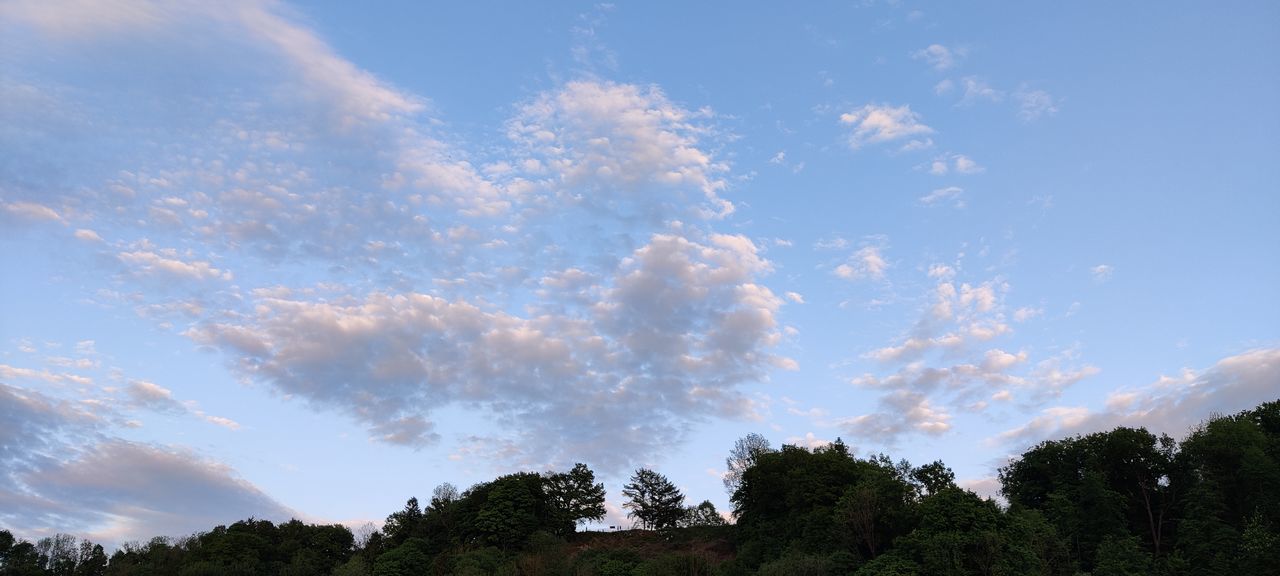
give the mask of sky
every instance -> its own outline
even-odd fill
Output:
[[[1280,3],[1191,3],[717,2],[507,3],[4,0],[0,15],[0,525],[30,539],[63,531],[109,544],[182,535],[247,518],[374,524],[445,481],[463,488],[510,472],[563,470],[584,461],[607,486],[610,525],[627,525],[620,489],[635,468],[650,467],[672,478],[688,499],[731,510],[721,479],[733,441],[755,431],[778,445],[819,446],[840,437],[859,457],[882,452],[920,464],[942,458],[966,488],[995,497],[997,468],[1036,442],[1127,425],[1181,437],[1212,413],[1233,413],[1280,397]]]

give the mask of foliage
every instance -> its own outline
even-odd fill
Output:
[[[705,500],[698,505],[686,509],[684,515],[679,524],[686,527],[707,526],[723,526],[727,524],[726,520],[722,517],[716,509],[713,503],[708,500]]]
[[[544,480],[546,492],[554,508],[560,512],[561,520],[571,532],[576,525],[604,519],[605,513],[605,491],[603,483],[595,483],[594,472],[583,463],[576,463],[570,471],[563,473],[552,473],[545,475]]]
[[[684,495],[663,475],[643,467],[634,473],[629,483],[623,487],[622,494],[629,499],[623,506],[630,510],[627,516],[636,519],[641,527],[651,529],[674,528],[686,513],[683,505]]]

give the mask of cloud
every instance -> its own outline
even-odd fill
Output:
[[[171,391],[154,383],[142,380],[132,380],[125,389],[126,393],[132,404],[138,407],[163,412],[186,412],[185,407],[174,399]]]
[[[790,436],[785,439],[784,444],[812,449],[822,448],[831,444],[831,440],[819,438],[812,432],[808,432],[803,436]]]
[[[53,209],[39,203],[18,201],[20,202],[6,203],[0,206],[6,212],[22,220],[37,222],[42,221],[63,222],[63,218]]]
[[[0,522],[29,534],[74,531],[111,544],[163,534],[177,536],[252,516],[283,519],[294,514],[242,479],[225,465],[205,459],[188,450],[127,441],[111,436],[122,413],[113,404],[88,398],[73,401],[2,383],[0,385],[0,481]],[[148,382],[133,381],[130,394],[150,403],[173,404],[169,391]]]
[[[710,415],[749,417],[752,404],[735,390],[737,384],[764,378],[770,368],[788,361],[767,351],[782,338],[775,316],[783,301],[752,278],[771,269],[751,241],[741,236],[711,235],[703,244],[675,235],[655,235],[597,284],[577,288],[594,294],[589,304],[519,315],[420,293],[378,293],[331,302],[268,296],[256,301],[254,315],[234,322],[207,321],[187,332],[195,341],[224,351],[238,372],[321,407],[340,409],[368,426],[374,439],[415,447],[441,439],[427,419],[432,411],[453,404],[480,406],[513,423],[505,430],[522,438],[520,458],[557,460],[589,457],[602,467],[617,468],[645,458],[681,437],[688,423]]]
[[[962,174],[972,174],[984,172],[985,168],[981,166],[965,155],[958,154],[953,156],[955,171]]]
[[[1038,416],[1018,427],[1007,430],[992,438],[991,442],[1016,446],[1027,446],[1043,439],[1107,430],[1119,426],[1144,427],[1154,432],[1182,437],[1211,414],[1232,414],[1278,398],[1275,383],[1280,380],[1280,348],[1259,348],[1224,358],[1206,370],[1185,369],[1177,376],[1161,376],[1149,385],[1132,388],[1120,388],[1111,393],[1100,410],[1079,406],[1054,406],[1046,409]]]
[[[942,280],[949,280],[954,277],[956,273],[955,269],[950,266],[939,264],[930,265],[926,275],[930,278]]]
[[[948,70],[956,66],[959,60],[967,54],[967,50],[961,49],[950,49],[944,46],[937,44],[933,44],[925,48],[912,53],[912,59],[923,60],[936,70],[940,72]]]
[[[74,237],[80,240],[88,242],[103,242],[103,240],[95,231],[88,229],[77,229],[74,233]]]
[[[957,208],[961,208],[965,207],[965,203],[962,197],[964,191],[961,187],[950,186],[944,188],[936,189],[926,195],[919,198],[919,204],[926,206],[931,206],[942,203],[950,202]]]
[[[1014,321],[1020,323],[1028,321],[1034,318],[1042,316],[1044,312],[1043,308],[1022,307],[1015,310],[1013,317]]]
[[[1114,273],[1114,268],[1109,265],[1102,264],[1090,268],[1090,273],[1095,283],[1101,284],[1110,280]]]
[[[212,280],[220,280],[229,281],[233,279],[231,272],[214,268],[210,262],[197,260],[185,261],[175,250],[166,249],[156,252],[141,250],[118,253],[117,258],[130,269],[133,274],[140,276],[156,276],[197,281]]]
[[[951,428],[949,413],[931,404],[923,394],[906,390],[898,390],[881,397],[879,404],[881,411],[841,420],[837,423],[845,432],[852,436],[892,444],[899,438],[908,433],[921,433],[935,436],[943,434]]]
[[[297,515],[239,476],[226,465],[205,459],[191,452],[115,439],[89,447],[80,457],[48,466],[20,475],[21,481],[26,487],[37,487],[35,495],[53,504],[41,520],[66,519],[88,528],[93,539],[115,542],[160,534],[179,536],[251,517],[282,521]]]
[[[1044,116],[1051,116],[1057,113],[1060,101],[1044,90],[1033,90],[1024,85],[1012,94],[1018,106],[1018,117],[1025,122],[1032,122]]]
[[[949,431],[952,411],[981,412],[990,409],[990,401],[1008,402],[1016,395],[1033,406],[1059,397],[1064,390],[1099,372],[1097,368],[1081,363],[1074,348],[1037,360],[1026,350],[1011,351],[995,341],[1013,333],[1006,319],[1004,299],[1011,288],[999,278],[976,284],[955,282],[956,269],[936,264],[926,274],[939,282],[930,292],[915,326],[887,346],[867,351],[863,357],[880,366],[850,379],[852,386],[879,393],[875,411],[835,420],[849,435],[891,444],[910,434],[941,434]]]
[[[883,280],[890,264],[882,255],[883,246],[864,246],[850,256],[846,262],[839,265],[833,271],[836,276],[844,279],[853,280],[869,279],[876,280]]]
[[[953,170],[959,174],[975,174],[984,172],[985,168],[980,165],[967,156],[962,154],[949,154],[936,157],[928,164],[928,173],[935,175],[946,175]]]
[[[75,0],[55,4],[20,0],[7,6],[6,18],[23,23],[60,42],[71,44],[89,43],[111,37],[155,38],[188,48],[213,34],[229,33],[242,36],[232,46],[245,42],[251,43],[254,48],[286,63],[290,76],[287,81],[297,82],[312,98],[323,100],[337,128],[350,128],[359,123],[383,121],[393,116],[414,113],[424,108],[422,102],[392,88],[338,56],[314,33],[272,9],[278,6],[256,2],[235,0],[214,5],[196,1],[164,2],[91,2]]]
[[[999,102],[1003,100],[1005,95],[1003,91],[993,88],[983,80],[972,76],[961,79],[963,91],[959,105],[966,106],[978,103],[980,101]]]
[[[700,139],[711,135],[710,129],[698,123],[712,114],[707,110],[691,112],[671,102],[658,87],[590,81],[571,81],[556,91],[544,93],[522,107],[516,117],[508,123],[507,133],[523,156],[522,164],[535,160],[538,165],[552,167],[554,179],[545,183],[558,189],[587,187],[592,192],[581,201],[634,210],[650,209],[663,203],[662,191],[698,190],[703,197],[697,212],[703,217],[720,218],[732,213],[735,206],[717,195],[728,185],[720,176],[728,168],[700,147]]]
[[[908,105],[897,106],[869,104],[840,116],[840,122],[853,128],[849,138],[849,145],[854,151],[870,144],[880,144],[909,139],[903,149],[916,149],[928,147],[933,142],[927,138],[918,138],[934,133],[932,128],[922,123],[920,115],[912,111]]]
[[[103,264],[113,285],[98,294],[224,354],[236,375],[323,410],[336,410],[365,426],[375,441],[413,447],[445,439],[432,418],[444,406],[473,410],[497,422],[490,441],[524,448],[494,458],[540,464],[595,454],[601,468],[621,468],[680,441],[692,423],[714,416],[754,418],[758,407],[738,389],[796,364],[773,350],[786,335],[776,317],[786,301],[763,284],[773,266],[750,239],[713,228],[735,208],[724,196],[732,180],[713,111],[675,103],[660,87],[581,78],[557,84],[510,107],[503,140],[468,149],[455,143],[425,98],[406,92],[345,60],[281,4],[234,0],[228,3],[78,3],[79,10],[48,10],[42,2],[17,2],[7,14],[32,57],[20,59],[18,72],[33,78],[16,116],[42,119],[29,130],[14,131],[3,147],[53,164],[36,174],[0,171],[7,206],[40,203],[74,226],[84,252],[110,247]],[[176,410],[234,430],[236,423],[140,383],[113,395],[117,410]],[[88,77],[29,63],[55,59],[100,64],[110,69]],[[47,370],[20,374],[70,384],[72,376]],[[863,118],[873,138],[891,135],[893,127]]]

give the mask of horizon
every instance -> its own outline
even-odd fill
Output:
[[[774,443],[814,448],[841,438],[858,457],[880,452],[918,464],[943,459],[964,489],[997,497],[996,468],[1037,442],[1129,425],[1180,438],[1199,421],[1276,400],[1280,374],[1280,225],[1279,5],[1252,1],[1233,6],[963,6],[902,0],[733,9],[726,5],[562,3],[551,7],[381,5],[378,9],[328,2],[12,1],[0,9],[0,235],[7,272],[0,283],[0,526],[31,540],[62,531],[112,546],[157,535],[180,536],[247,518],[380,526],[386,516],[445,481],[463,488],[505,473],[590,466],[609,491],[605,526],[627,524],[619,488],[639,466],[667,475],[690,500],[732,510],[721,480],[733,441],[754,431]]]

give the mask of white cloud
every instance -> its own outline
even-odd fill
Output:
[[[1042,90],[1033,90],[1024,85],[1014,92],[1013,96],[1018,105],[1018,117],[1025,122],[1032,122],[1044,116],[1052,116],[1058,112],[1059,101],[1046,91]]]
[[[252,484],[238,477],[230,467],[201,457],[189,451],[118,440],[111,440],[92,446],[77,458],[50,464],[18,476],[24,485],[35,490],[34,496],[56,504],[50,515],[78,519],[94,539],[115,542],[164,534],[187,534],[251,517],[281,521],[294,517],[296,513],[272,499]]]
[[[769,370],[795,363],[769,351],[783,336],[774,316],[784,301],[753,279],[771,268],[752,242],[743,236],[712,235],[702,244],[674,235],[657,235],[622,261],[615,272],[591,288],[596,296],[584,307],[550,308],[523,317],[460,300],[449,300],[421,293],[377,294],[331,302],[267,297],[257,299],[254,315],[239,321],[208,321],[187,332],[195,341],[224,350],[239,372],[322,407],[338,408],[367,425],[376,440],[417,446],[440,438],[427,418],[436,409],[455,403],[486,407],[514,424],[505,431],[528,441],[513,442],[523,457],[545,462],[589,457],[602,468],[616,469],[645,458],[682,437],[688,422],[707,416],[751,417],[754,408],[735,386],[766,377]]]
[[[1111,265],[1102,264],[1093,267],[1090,269],[1090,273],[1095,283],[1104,283],[1111,279],[1114,273],[1114,269]]]
[[[230,27],[232,37],[287,63],[288,81],[301,83],[300,91],[324,102],[335,128],[346,129],[420,111],[424,103],[393,88],[339,56],[313,32],[276,12],[272,4],[238,0],[213,4],[201,2],[91,2],[72,0],[54,5],[44,2],[19,0],[7,7],[6,16],[29,25],[63,42],[91,42],[110,35],[160,39],[187,47],[195,46],[212,35],[226,32],[219,25]]]
[[[909,433],[921,433],[936,436],[947,432],[951,427],[951,415],[943,409],[931,404],[927,398],[922,394],[906,390],[897,390],[881,397],[880,404],[881,411],[844,419],[837,424],[850,435],[859,438],[866,438],[890,444],[894,443],[902,436]]]
[[[543,94],[521,108],[519,113],[508,125],[508,134],[517,147],[530,158],[555,169],[558,179],[547,184],[559,187],[588,187],[592,192],[582,200],[604,204],[616,194],[623,194],[619,199],[647,206],[661,202],[658,191],[687,189],[700,191],[699,216],[721,218],[733,212],[733,205],[717,195],[728,185],[720,176],[729,168],[701,148],[700,138],[710,137],[710,130],[699,122],[712,114],[708,111],[691,112],[670,101],[658,87],[587,81],[568,82],[558,91]]]
[[[1003,100],[1005,95],[1003,91],[996,89],[977,77],[970,76],[962,79],[963,93],[959,105],[971,105],[980,101],[999,102]]]
[[[788,445],[797,446],[812,449],[822,448],[831,444],[831,440],[818,438],[813,432],[808,432],[803,436],[793,436],[787,437],[784,443]]]
[[[828,236],[830,237],[823,238],[814,243],[814,249],[819,250],[841,250],[847,248],[849,245],[849,241],[843,237],[837,236]]]
[[[414,446],[439,436],[430,419],[441,405],[476,408],[502,417],[496,435],[542,460],[597,453],[602,467],[619,467],[680,440],[692,421],[711,416],[754,418],[756,406],[738,387],[797,365],[773,350],[788,333],[777,321],[779,308],[800,296],[777,295],[762,283],[772,265],[747,237],[715,233],[714,222],[735,208],[725,198],[730,167],[716,152],[724,140],[712,111],[674,103],[659,87],[583,79],[557,85],[512,107],[506,141],[469,151],[446,140],[447,123],[431,116],[426,99],[399,89],[346,61],[280,4],[233,0],[228,3],[80,3],[78,11],[46,10],[41,2],[18,2],[12,8],[42,57],[89,58],[119,67],[91,77],[48,73],[50,83],[78,99],[48,116],[84,116],[77,144],[94,151],[100,172],[78,154],[56,154],[36,139],[14,145],[55,163],[51,172],[77,173],[85,185],[70,187],[38,182],[5,198],[4,216],[44,206],[81,227],[74,236],[88,243],[110,238],[115,284],[98,294],[224,353],[237,374],[321,409],[335,408],[364,425],[376,440]],[[181,405],[193,417],[234,430],[236,422],[140,384],[119,390],[116,408]],[[868,118],[869,137],[921,134],[921,127],[895,128]],[[21,375],[69,385],[81,376],[34,370]],[[199,70],[199,82],[172,81],[173,73]],[[325,282],[293,285],[314,271]],[[232,60],[206,46],[234,51]],[[152,142],[174,132],[183,139]]]
[[[74,237],[80,240],[88,242],[103,242],[103,240],[95,231],[88,229],[77,229],[74,233]]]
[[[950,202],[957,208],[963,208],[965,203],[962,197],[964,191],[961,187],[950,186],[934,190],[928,194],[919,198],[919,203],[926,206],[930,206],[941,203]]]
[[[950,266],[939,264],[935,264],[930,266],[927,272],[928,277],[940,280],[949,280],[954,277],[956,270]]]
[[[934,158],[928,165],[928,173],[935,175],[946,175],[953,170],[957,173],[962,174],[975,174],[984,172],[985,168],[967,156],[962,154],[946,154]]]
[[[108,405],[92,402],[68,401],[23,388],[0,384],[0,437],[7,440],[0,445],[0,500],[6,503],[0,514],[7,526],[21,528],[56,526],[61,530],[85,534],[107,545],[164,534],[179,535],[251,517],[283,520],[295,514],[237,476],[228,466],[202,458],[189,450],[124,441],[110,436],[112,422],[118,418]],[[156,397],[164,397],[166,390],[143,387]],[[130,427],[130,421],[120,421],[121,426]]]
[[[806,303],[803,296],[796,292],[790,291],[785,293],[785,297],[789,300],[795,303],[800,304]]]
[[[140,380],[131,380],[125,390],[133,405],[140,407],[158,411],[185,412],[186,408],[174,398],[170,390],[148,381]]]
[[[1015,310],[1013,317],[1014,321],[1020,323],[1028,321],[1034,318],[1042,316],[1044,312],[1043,308],[1022,307]]]
[[[963,49],[951,49],[938,44],[933,44],[925,48],[912,53],[913,58],[919,60],[924,60],[937,71],[941,72],[952,68],[956,66],[960,58],[964,57],[967,51]]]
[[[10,214],[21,219],[31,221],[42,221],[63,222],[63,218],[53,209],[40,203],[20,201],[18,202],[6,203],[2,205],[3,209]]]
[[[130,269],[132,273],[138,276],[153,276],[170,277],[196,281],[213,280],[229,281],[233,279],[231,272],[215,268],[210,262],[197,260],[185,261],[175,250],[165,249],[158,252],[139,250],[118,253],[117,258]]]
[[[979,165],[967,156],[961,154],[957,154],[952,157],[953,159],[956,172],[963,174],[972,174],[984,172],[985,168]]]
[[[920,115],[912,111],[908,105],[897,106],[869,104],[841,115],[840,122],[846,125],[851,126],[853,130],[849,138],[849,146],[856,150],[868,144],[879,144],[908,139],[912,139],[903,146],[919,149],[933,142],[927,138],[917,138],[932,134],[934,130],[921,122]]]
[[[991,349],[986,352],[982,367],[989,372],[1003,372],[1019,364],[1027,361],[1028,355],[1025,351],[1021,351],[1016,354],[1009,353],[999,349]]]
[[[955,268],[934,264],[926,273],[939,282],[928,295],[930,301],[911,330],[886,346],[865,352],[863,358],[876,362],[881,367],[850,379],[851,385],[880,392],[877,411],[838,420],[849,434],[891,442],[902,436],[915,433],[936,434],[949,430],[951,411],[984,412],[992,407],[992,402],[1010,402],[1015,394],[1034,406],[1059,396],[1064,390],[1099,372],[1097,368],[1081,363],[1074,348],[1035,362],[1027,350],[1012,352],[1003,345],[986,344],[1013,332],[1006,320],[1004,299],[1010,288],[1004,280],[994,279],[978,284],[954,282]]]
[[[875,280],[883,280],[889,264],[882,254],[883,247],[878,246],[865,246],[850,256],[847,262],[839,265],[834,269],[834,274],[838,277],[850,280],[870,279]]]

